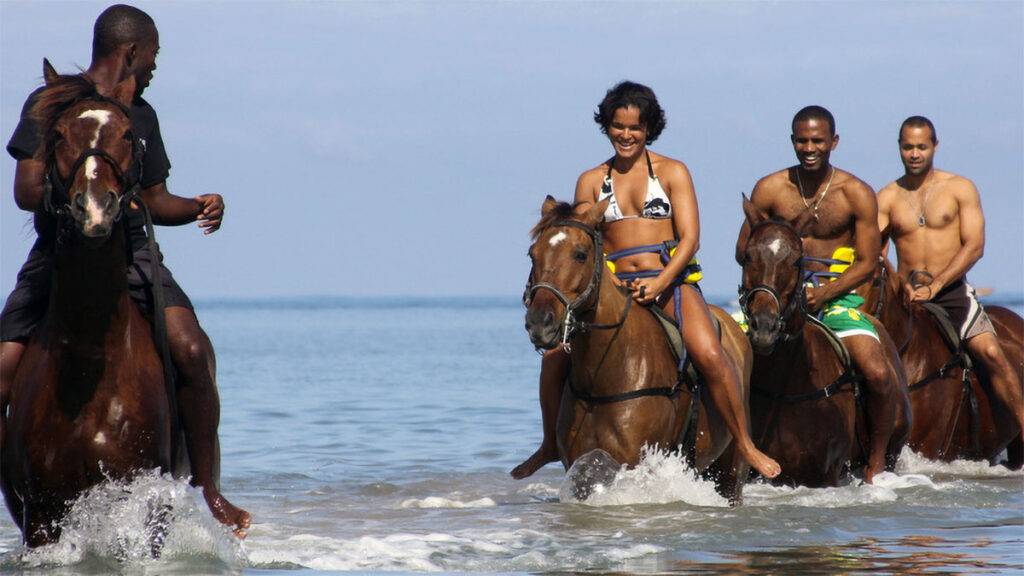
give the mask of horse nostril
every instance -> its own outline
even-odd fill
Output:
[[[84,194],[77,194],[73,202],[73,206],[84,212],[86,204]]]

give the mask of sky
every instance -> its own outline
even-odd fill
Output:
[[[841,142],[831,161],[878,189],[902,174],[896,142],[900,121],[921,113],[935,121],[940,141],[935,165],[973,179],[980,192],[987,223],[987,251],[969,275],[973,284],[995,288],[997,297],[1020,298],[1024,289],[1024,2],[220,2],[160,1],[135,4],[154,17],[160,32],[159,66],[145,96],[157,111],[172,167],[168,188],[180,196],[220,192],[227,206],[222,230],[204,237],[193,224],[156,231],[167,265],[193,299],[328,296],[520,296],[528,271],[529,231],[547,194],[570,201],[578,174],[613,155],[591,116],[606,90],[625,78],[652,86],[667,114],[668,126],[651,150],[685,161],[693,175],[701,211],[701,250],[705,294],[733,296],[740,274],[732,255],[742,215],[740,199],[761,176],[796,163],[789,137],[792,114],[807,104],[822,104],[834,113]],[[92,24],[107,3],[0,1],[0,132],[6,142],[15,128],[25,96],[40,83],[43,56],[64,73],[89,66]],[[28,216],[13,201],[14,161],[5,155],[0,164],[0,294],[9,293],[34,237]]]

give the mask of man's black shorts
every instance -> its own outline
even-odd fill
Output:
[[[46,313],[52,281],[52,246],[37,240],[18,274],[16,286],[7,299],[0,317],[0,341],[10,341],[27,342],[33,331]],[[130,296],[140,308],[144,315],[149,316],[152,309],[152,300],[150,274],[151,257],[148,246],[144,245],[133,252],[133,260],[128,270],[128,284]],[[162,263],[162,255],[159,255],[165,307],[183,307],[193,309],[192,303],[174,279],[171,273]]]

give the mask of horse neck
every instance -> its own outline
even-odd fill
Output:
[[[579,318],[587,322],[601,324],[615,324],[621,319],[624,307],[628,305],[628,295],[623,293],[614,283],[609,276],[609,271],[605,270],[599,284],[595,306],[586,312],[580,313]],[[630,313],[622,327],[606,329],[592,329],[578,335],[573,342],[573,349],[574,365],[584,365],[584,357],[592,353],[598,353],[604,355],[608,347],[629,322],[635,318],[635,314]]]
[[[878,318],[889,334],[897,348],[901,353],[907,348],[912,336],[912,312],[900,297],[898,277],[890,270],[886,284],[878,288],[879,296],[885,300]]]
[[[123,226],[115,225],[110,238],[99,247],[90,248],[80,241],[71,240],[61,245],[55,252],[49,318],[51,327],[57,331],[61,343],[82,351],[102,350],[108,335],[115,331],[121,332],[127,329],[129,304],[127,277],[126,239]]]

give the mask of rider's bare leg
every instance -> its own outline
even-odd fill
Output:
[[[991,332],[984,332],[969,339],[966,344],[971,357],[983,364],[988,374],[993,391],[997,399],[1016,419],[1021,430],[1024,431],[1024,406],[1019,368],[1015,369],[1008,360],[995,334]]]
[[[543,428],[543,437],[541,445],[528,459],[514,468],[510,473],[513,478],[520,479],[530,476],[545,465],[558,460],[556,437],[556,427],[564,385],[569,369],[569,355],[559,347],[545,353],[542,360],[539,391]]]
[[[26,347],[24,343],[13,341],[0,342],[0,446],[2,444],[5,432],[7,410],[10,400],[11,389],[14,377],[22,355]]]
[[[168,339],[172,360],[178,372],[177,393],[178,414],[183,427],[192,471],[192,484],[201,488],[211,512],[218,521],[234,527],[236,534],[243,537],[250,524],[250,516],[248,512],[231,504],[218,490],[213,476],[220,405],[215,382],[216,363],[212,345],[192,311],[184,307],[167,307],[166,312]]]
[[[864,469],[864,482],[871,483],[875,475],[885,470],[887,448],[894,429],[897,413],[897,398],[895,386],[895,375],[891,373],[884,350],[879,340],[867,335],[855,335],[843,338],[842,342],[850,353],[851,361],[864,379],[865,393],[865,413],[868,429],[867,463]]]
[[[721,415],[734,439],[741,456],[765,478],[774,478],[782,471],[777,462],[756,448],[749,434],[749,422],[744,404],[741,399],[739,378],[733,363],[723,350],[706,304],[699,292],[690,286],[684,286],[681,291],[682,295],[683,337],[686,348],[696,367],[704,377],[716,408]],[[671,313],[672,305],[671,300],[666,307],[666,311]]]

